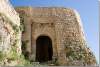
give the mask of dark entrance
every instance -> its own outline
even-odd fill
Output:
[[[47,36],[39,36],[36,41],[36,61],[41,62],[45,62],[51,60],[52,60],[53,51],[52,47],[52,43],[51,39]]]

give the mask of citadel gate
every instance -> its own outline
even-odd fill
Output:
[[[87,51],[89,51],[86,46],[85,38],[81,22],[79,15],[75,10],[68,8],[57,8],[47,7],[37,8],[25,7],[19,8],[20,7],[16,8],[16,10],[19,14],[21,19],[21,23],[23,23],[25,27],[25,29],[22,35],[22,41],[26,43],[22,46],[26,46],[26,49],[22,49],[22,53],[24,50],[25,56],[27,56],[30,61],[36,62],[36,61],[41,63],[42,62],[55,61],[61,65],[71,65],[75,63],[75,61],[77,65],[80,64],[80,65],[84,63],[83,61],[81,63],[81,59],[84,59],[85,62],[88,62],[84,58],[86,52],[89,56],[89,52],[88,54]],[[83,58],[81,57],[82,55],[83,57]],[[70,62],[70,64],[67,63]],[[86,57],[88,58],[88,56]],[[95,60],[94,58],[93,60]],[[76,62],[77,61],[79,62]]]
[[[36,41],[36,61],[43,62],[52,60],[53,51],[52,46],[52,40],[47,36],[39,36]]]

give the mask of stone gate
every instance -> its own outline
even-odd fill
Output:
[[[22,42],[25,43],[21,46],[23,47],[24,45],[24,51],[22,47],[22,52],[26,57],[32,61],[43,62],[58,60],[56,61],[61,65],[79,65],[77,64],[81,65],[85,63],[88,65],[89,64],[95,64],[96,61],[95,60],[93,57],[94,57],[91,52],[89,54],[90,48],[89,50],[86,46],[85,36],[84,35],[82,26],[81,21],[79,15],[75,10],[68,8],[44,7],[40,8],[42,7],[35,8],[29,7],[17,7],[16,10],[19,14],[21,19],[21,24],[25,25],[22,27],[24,28],[22,36]],[[92,58],[91,61],[88,59],[87,60],[85,59],[86,58]],[[88,60],[89,62],[89,63],[86,61]],[[84,58],[84,55],[86,57]]]

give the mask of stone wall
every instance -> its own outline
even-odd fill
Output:
[[[18,58],[20,57],[21,53],[21,36],[20,23],[20,19],[18,14],[11,5],[8,0],[0,0],[0,65],[4,65],[11,66],[18,64],[18,60],[19,62]]]
[[[9,0],[0,0],[0,13],[4,14],[5,16],[9,18],[10,21],[13,21],[13,24],[15,24],[19,26],[20,26],[19,20],[20,22],[19,14],[18,14],[10,3]]]
[[[52,40],[52,44],[53,54],[51,63],[52,63],[55,65],[62,65],[73,66],[77,66],[96,65],[96,61],[95,57],[91,51],[87,46],[86,40],[85,38],[83,29],[80,17],[76,10],[75,10],[68,8],[61,8],[41,7],[36,8],[26,7],[20,7],[16,8],[16,12],[10,3],[9,4],[9,0],[0,0],[0,65],[14,66],[19,64],[24,65],[30,63],[29,61],[26,61],[22,54],[27,57],[26,58],[27,60],[34,61],[35,63],[36,55],[36,41],[39,36],[47,36]],[[22,40],[22,44],[21,46],[21,42]],[[21,32],[22,30],[22,34]]]
[[[72,65],[70,66],[74,65],[78,66],[83,65],[95,65],[96,63],[96,62],[95,58],[93,54],[87,46],[86,40],[84,34],[82,24],[79,15],[76,10],[75,10],[68,8],[59,8],[41,7],[36,8],[26,7],[17,7],[16,10],[20,14],[21,20],[25,27],[23,28],[25,29],[22,36],[22,41],[27,44],[22,45],[27,47],[26,48],[24,51],[26,51],[27,54],[28,52],[28,56],[30,59],[31,60],[35,61],[36,53],[36,39],[40,36],[46,36],[50,37],[52,41],[53,51],[53,59],[54,61],[56,57],[56,59],[57,61],[54,63],[58,63],[60,65]]]
[[[62,25],[64,33],[63,34],[63,40],[62,38],[63,42],[62,40],[64,47],[65,45],[65,50],[67,62],[67,65],[77,65],[75,66],[80,65],[95,65],[96,64],[96,60],[95,57],[91,51],[87,46],[88,45],[85,38],[83,29],[81,21],[79,15],[76,10],[72,10],[71,9],[70,14],[69,18],[71,19],[66,19],[66,21],[64,21],[63,26]]]

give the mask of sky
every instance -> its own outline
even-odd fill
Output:
[[[92,51],[96,57],[96,58],[99,64],[99,12],[98,7],[99,9],[98,1],[96,0],[10,0],[11,4],[16,7],[19,6],[25,6],[40,7],[61,7],[72,8],[76,10],[77,10],[81,17],[82,22],[84,31],[88,45],[88,46]]]

